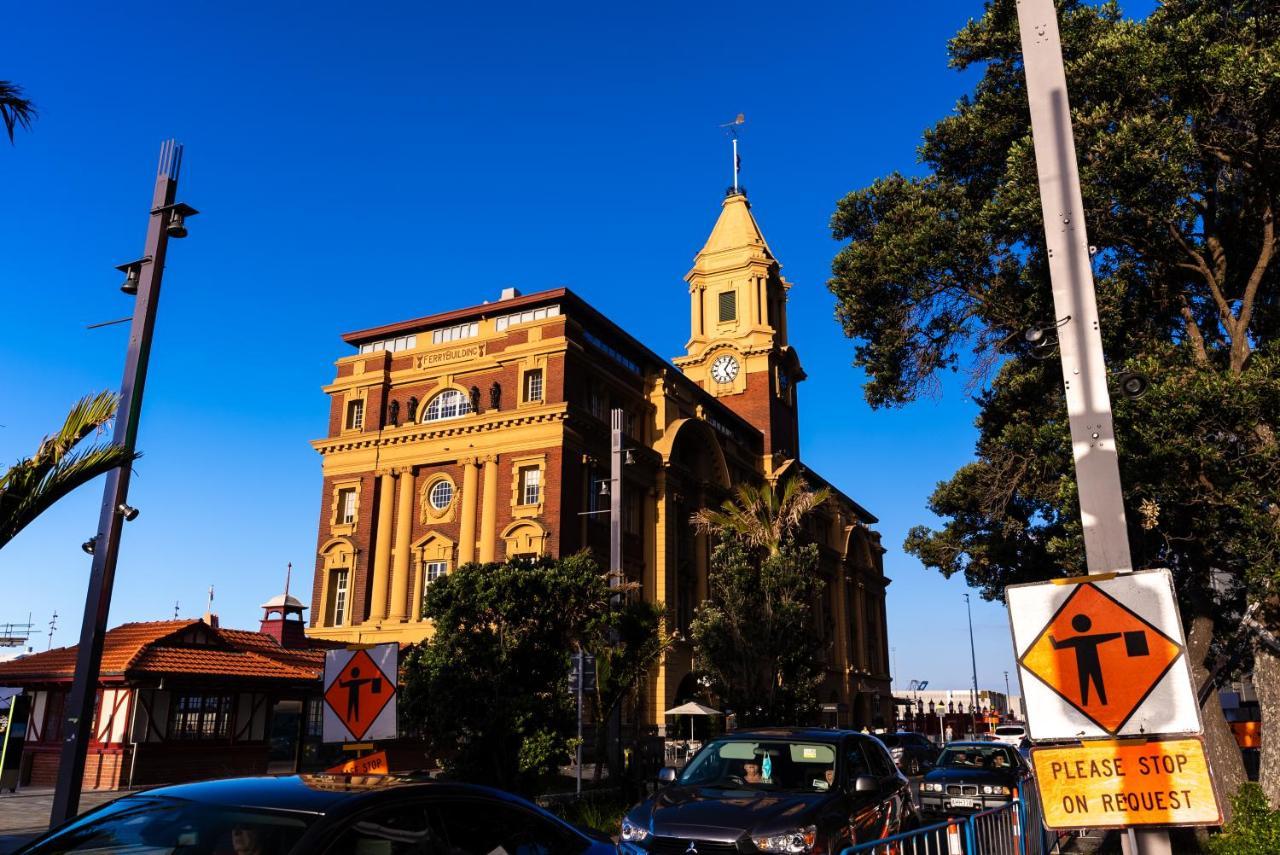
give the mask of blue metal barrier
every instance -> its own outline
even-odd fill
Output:
[[[969,855],[1049,855],[1057,841],[1056,836],[1044,829],[1039,805],[1033,787],[1028,787],[1027,797],[1016,796],[1010,803],[962,818],[958,817],[881,839],[845,848],[839,855]]]

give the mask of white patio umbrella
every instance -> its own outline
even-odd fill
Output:
[[[682,715],[695,716],[716,716],[723,715],[722,712],[696,702],[691,701],[686,703],[665,711],[664,716]],[[690,740],[693,740],[693,721],[691,717]]]

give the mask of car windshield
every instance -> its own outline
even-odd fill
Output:
[[[902,738],[895,734],[884,734],[877,736],[885,746],[890,748],[897,747],[903,743]]]
[[[834,745],[808,742],[734,740],[720,740],[707,745],[686,768],[679,778],[679,783],[684,785],[738,789],[755,789],[794,792],[824,792],[836,786],[836,758]]]
[[[314,817],[292,814],[286,815],[158,797],[134,797],[120,800],[83,818],[29,850],[30,855],[59,855],[63,853],[127,853],[131,855],[167,855],[172,852],[190,855],[280,855],[290,852]]]
[[[1015,765],[1012,749],[999,744],[972,745],[952,746],[945,749],[941,754],[936,765],[940,767],[954,767],[990,770],[1009,769]]]

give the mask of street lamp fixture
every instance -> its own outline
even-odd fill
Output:
[[[125,281],[121,284],[120,289],[124,294],[136,295],[138,291],[141,269],[144,264],[150,263],[151,257],[146,257],[117,266],[114,268],[125,274]]]
[[[81,546],[82,551],[91,556],[95,553],[97,537],[97,534],[82,543]]]
[[[170,211],[170,219],[165,231],[169,238],[178,239],[187,237],[188,231],[185,225],[185,218],[199,214],[197,210],[185,203],[176,203],[171,205],[163,206],[153,209],[153,213],[159,213],[166,210]]]
[[[139,514],[139,510],[125,503],[120,503],[117,508],[117,512],[122,516],[125,521],[133,521]]]

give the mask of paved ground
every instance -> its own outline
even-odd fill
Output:
[[[0,793],[0,855],[5,855],[16,850],[19,846],[46,830],[53,800],[53,790],[44,788],[23,789],[15,793]],[[80,806],[81,813],[118,797],[123,793],[116,791],[87,791],[82,796]]]

